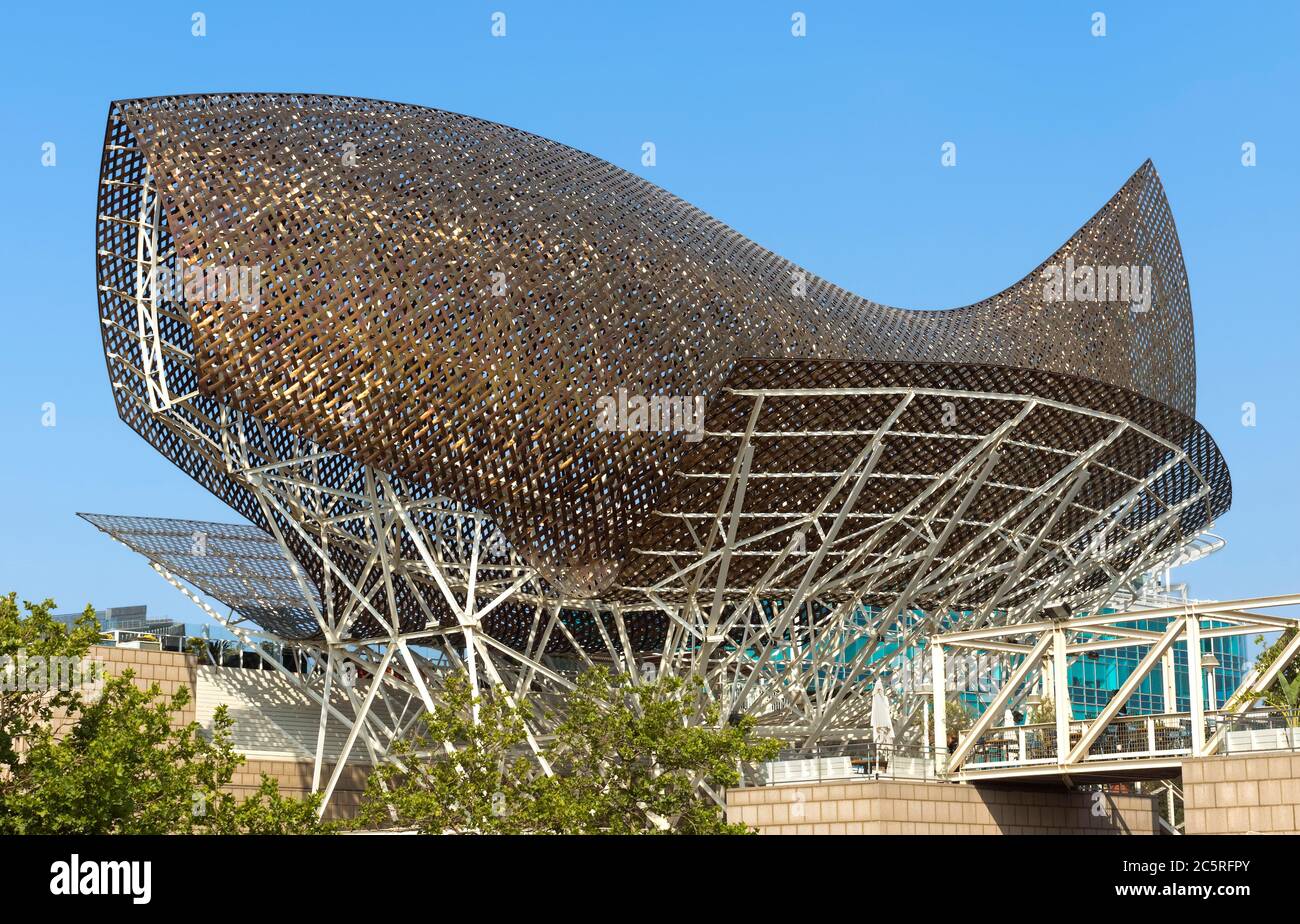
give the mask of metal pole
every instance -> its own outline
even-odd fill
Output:
[[[479,691],[477,665],[477,655],[473,628],[466,627],[463,632],[463,636],[465,647],[465,661],[468,671],[468,680],[472,702],[471,710],[472,714],[472,723],[475,725],[479,724]]]
[[[1189,690],[1191,710],[1192,756],[1199,757],[1204,755],[1206,741],[1202,667],[1201,660],[1200,617],[1194,614],[1186,622]]]
[[[946,693],[945,662],[943,645],[936,640],[932,640],[930,645],[932,664],[932,699],[934,714],[934,736],[933,743],[936,774],[943,775],[946,769],[947,758],[946,735]]]
[[[932,743],[930,735],[930,713],[932,706],[932,700],[928,700],[924,705],[923,716],[923,746],[929,753],[927,754],[923,752],[923,756],[932,757],[933,753]]]
[[[1070,743],[1069,728],[1072,714],[1068,683],[1066,643],[1066,632],[1060,628],[1053,628],[1053,661],[1055,714],[1058,764],[1064,764],[1070,752]]]

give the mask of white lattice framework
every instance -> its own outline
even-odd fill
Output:
[[[1300,652],[1300,617],[1258,611],[1300,606],[1300,593],[1227,601],[1183,601],[1172,605],[1137,607],[1128,611],[1076,616],[946,632],[931,638],[935,716],[934,751],[938,773],[966,779],[1054,776],[1082,778],[1140,774],[1145,771],[1177,772],[1183,760],[1216,755],[1234,719],[1253,709]],[[951,673],[945,666],[951,654],[962,652],[1002,658],[1006,665],[985,709],[948,755],[943,704]],[[1291,633],[1265,668],[1251,668],[1220,703],[1207,702],[1204,660],[1210,640],[1271,633]],[[1094,717],[1076,720],[1068,677],[1071,663],[1117,647],[1139,650],[1142,657]],[[1054,705],[1051,723],[1002,725],[1002,717],[1043,691]],[[1129,700],[1158,668],[1163,678],[1162,708],[1143,715],[1128,715]],[[1177,709],[1178,686],[1187,690],[1188,711]],[[1173,649],[1181,643],[1186,653],[1179,671]]]

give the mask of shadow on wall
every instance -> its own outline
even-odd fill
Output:
[[[1106,792],[1075,792],[1044,786],[1040,792],[984,785],[973,787],[993,823],[1004,834],[1027,833],[1024,829],[1065,831],[1082,834],[1148,834],[1159,830],[1158,815],[1154,800],[1138,795],[1117,797]]]

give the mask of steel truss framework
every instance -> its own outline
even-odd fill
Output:
[[[797,311],[822,339],[791,335],[815,360],[792,358],[751,331],[737,341],[773,356],[708,366],[709,424],[698,441],[671,448],[622,439],[599,466],[563,441],[532,447],[546,467],[561,460],[636,496],[608,517],[586,506],[567,524],[507,503],[493,487],[475,505],[458,482],[444,494],[425,473],[376,455],[374,421],[315,378],[283,384],[266,407],[268,349],[348,303],[328,298],[305,315],[287,294],[274,319],[237,332],[227,305],[182,306],[158,284],[160,272],[226,253],[247,231],[225,212],[200,221],[211,164],[194,161],[179,103],[114,105],[106,138],[98,223],[100,311],[109,373],[122,419],[255,526],[87,516],[93,523],[148,557],[156,570],[249,644],[270,637],[308,649],[325,668],[316,677],[284,672],[322,707],[315,782],[329,796],[358,745],[376,762],[423,708],[431,708],[448,670],[507,695],[528,714],[528,743],[544,772],[549,707],[561,703],[581,670],[600,665],[643,678],[652,672],[698,677],[724,718],[742,711],[795,748],[869,736],[869,689],[882,682],[894,690],[898,741],[919,743],[921,698],[904,687],[933,633],[1032,620],[1051,605],[1090,611],[1126,589],[1138,575],[1173,559],[1229,506],[1231,485],[1217,446],[1192,418],[1190,307],[1167,206],[1149,164],[1059,254],[1122,262],[1146,255],[1167,271],[1155,315],[1126,320],[1094,305],[1065,323],[1099,331],[1097,342],[1026,346],[1019,325],[1047,331],[1049,316],[1029,283],[961,312],[901,312],[835,292]],[[306,278],[316,271],[290,265],[312,251],[289,235],[271,248],[283,277]],[[854,314],[876,355],[830,346],[853,338],[824,321]],[[490,446],[483,457],[445,455],[487,485],[500,458]],[[333,707],[330,689],[340,664],[352,664],[362,682],[345,690],[350,710]],[[349,728],[343,752],[326,778],[325,736],[331,721]],[[449,418],[440,439],[473,445],[477,423]],[[910,317],[923,342],[914,348],[883,329]],[[500,479],[530,497],[538,488],[535,474]],[[280,214],[284,205],[261,201],[251,215]],[[735,305],[772,300],[735,290]],[[221,372],[226,353],[239,353],[240,368]],[[221,616],[196,590],[232,607]],[[958,351],[951,330],[975,338]],[[958,318],[948,334],[938,314]]]
[[[171,552],[144,541],[132,524],[94,516],[91,521],[152,559],[155,569],[179,588],[181,578],[261,624],[308,616],[319,626],[319,639],[302,642],[324,664],[355,663],[370,682],[364,691],[350,691],[353,716],[328,708],[330,675],[310,693],[321,706],[321,747],[329,721],[344,721],[350,729],[342,760],[359,740],[377,761],[411,716],[412,702],[429,708],[446,669],[464,670],[474,686],[491,684],[524,705],[554,703],[573,687],[576,671],[599,664],[643,678],[648,670],[701,677],[725,716],[738,711],[756,716],[766,732],[801,746],[870,736],[869,689],[881,681],[897,691],[899,740],[918,742],[920,697],[902,689],[934,630],[1024,619],[1066,599],[1082,609],[1101,604],[1159,561],[1149,554],[1211,490],[1208,485],[1134,528],[1131,513],[1185,457],[1166,444],[1167,464],[1139,479],[1106,510],[1087,510],[1075,534],[1046,542],[1053,527],[1078,506],[1078,495],[1109,444],[1133,425],[1117,419],[1091,452],[1061,455],[1060,468],[993,519],[973,520],[968,511],[1038,399],[944,391],[946,400],[1008,403],[1014,410],[1003,424],[965,446],[948,470],[930,477],[915,500],[890,518],[851,516],[889,439],[888,419],[854,462],[832,480],[816,505],[762,533],[736,538],[754,468],[752,448],[742,439],[722,505],[697,531],[697,548],[664,550],[679,567],[644,593],[642,607],[554,597],[537,574],[498,541],[487,519],[446,499],[411,498],[395,478],[367,471],[357,491],[328,490],[311,476],[330,456],[318,451],[282,463],[247,454],[249,417],[232,413],[211,448],[264,508],[278,555],[274,587],[258,582],[249,559],[266,560],[270,538],[254,528],[180,522],[170,526]],[[780,546],[760,580],[739,597],[726,584],[731,561],[775,540]],[[385,618],[399,592],[420,602],[439,595],[420,629],[395,625]],[[662,642],[653,650],[631,644],[629,622],[662,616]],[[291,535],[310,550],[327,578],[319,595],[300,567]],[[531,714],[530,743],[537,754],[549,730],[540,708]],[[338,564],[338,548],[366,562],[359,577]],[[245,639],[264,636],[202,605]],[[896,415],[919,397],[910,390],[892,394]],[[967,606],[973,585],[990,587],[979,606]],[[947,542],[963,526],[975,533],[958,547]],[[328,797],[341,772],[341,760],[324,786]],[[183,429],[183,403],[168,412]],[[260,532],[262,548],[254,555],[246,550]],[[875,606],[884,587],[893,603]],[[212,573],[238,582],[220,587]],[[756,407],[771,396],[747,395]],[[1085,419],[1098,412],[1070,409]],[[376,718],[377,702],[390,720]]]
[[[935,717],[933,745],[938,772],[961,779],[1055,776],[1085,778],[1117,772],[1121,775],[1179,767],[1184,759],[1217,754],[1234,718],[1248,712],[1300,652],[1300,632],[1296,632],[1264,671],[1251,669],[1222,704],[1207,706],[1202,678],[1203,640],[1300,629],[1300,618],[1256,611],[1300,604],[1300,594],[1227,601],[1191,601],[1178,605],[941,633],[933,637],[930,649]],[[1003,659],[1006,668],[994,697],[950,754],[943,705],[952,675],[947,666],[950,651]],[[1134,647],[1144,649],[1142,658],[1095,718],[1079,722],[1072,717],[1068,669],[1070,662],[1100,651]],[[1051,726],[999,724],[1010,709],[1022,708],[1027,698],[1045,693],[1056,705]],[[1127,716],[1129,699],[1158,667],[1162,673],[1164,706],[1160,714]],[[1174,646],[1186,645],[1185,683],[1191,708],[1185,714],[1177,711]],[[1135,626],[1164,623],[1163,630]]]

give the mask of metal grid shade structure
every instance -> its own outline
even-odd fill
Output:
[[[586,664],[696,671],[727,704],[756,713],[774,732],[809,741],[862,728],[861,690],[890,677],[934,629],[1036,618],[1048,604],[1085,608],[1103,603],[1135,576],[1172,558],[1230,506],[1231,480],[1214,441],[1195,421],[1195,362],[1188,282],[1166,197],[1149,161],[1075,235],[1022,281],[980,303],[947,311],[908,311],[867,301],[807,273],[663,190],[592,156],[516,129],[438,110],[352,98],[247,93],[139,99],[111,104],[101,171],[97,228],[99,302],[108,368],[120,417],[276,544],[301,595],[295,606],[259,610],[260,625],[282,638],[387,651],[417,639],[520,697],[563,692]],[[708,424],[691,435],[599,427],[599,401],[617,394],[703,401]],[[1048,299],[1043,273],[1061,266],[1150,268],[1150,303]],[[255,305],[205,289],[179,297],[157,279],[210,269],[254,271],[261,290]]]
[[[304,602],[304,593],[280,544],[263,530],[244,524],[227,524],[180,519],[121,516],[81,513],[80,517],[155,564],[180,577],[205,594],[235,610],[240,616],[258,626],[296,626],[304,635],[318,632],[312,617],[312,605],[319,605],[319,597],[311,593],[309,602]]]

